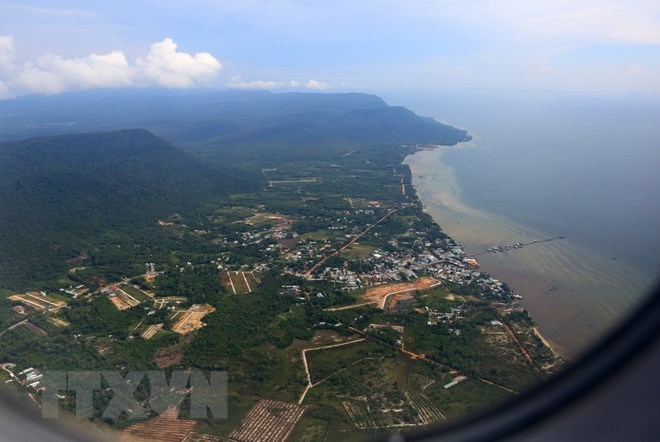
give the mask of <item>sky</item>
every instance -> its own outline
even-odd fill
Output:
[[[355,91],[390,94],[454,91],[523,91],[575,92],[598,94],[643,94],[660,96],[660,3],[656,0],[331,0],[158,0],[67,0],[57,1],[3,0],[0,4],[0,97],[5,99],[31,93],[54,94],[72,90],[129,87],[270,89],[282,91],[305,90],[340,92]]]

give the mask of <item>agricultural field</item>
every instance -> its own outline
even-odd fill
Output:
[[[244,419],[239,427],[232,431],[229,435],[230,439],[245,442],[281,442],[285,441],[304,412],[305,408],[297,404],[263,399],[255,406]]]
[[[147,293],[140,289],[130,284],[123,283],[118,286],[122,291],[134,298],[140,302],[146,302],[151,301],[153,297]]]
[[[66,302],[57,298],[34,291],[33,291],[22,294],[16,294],[8,297],[9,300],[20,302],[28,307],[30,307],[39,310],[44,310],[52,312],[58,311],[61,308],[66,305]]]
[[[140,304],[138,300],[118,287],[113,287],[111,292],[108,294],[108,298],[118,310],[122,311],[136,306]]]
[[[274,225],[278,225],[282,228],[284,228],[291,225],[289,218],[281,215],[269,213],[255,213],[254,215],[244,220],[243,222],[251,226],[260,227],[266,227]]]
[[[350,341],[339,344],[332,344],[338,346],[316,349],[309,349],[306,354],[311,380],[313,385],[339,372],[365,360],[383,359],[378,353],[382,347],[380,344],[364,340],[358,341],[356,339],[354,344],[349,344]]]
[[[162,330],[164,324],[163,323],[159,323],[157,324],[153,324],[148,327],[142,334],[142,338],[148,340],[152,338],[155,334],[161,330]]]
[[[311,410],[332,408],[333,424],[328,434],[328,440],[341,440],[340,433],[335,429],[343,428],[344,439],[361,439],[364,435],[398,428],[403,429],[418,427],[445,421],[445,415],[436,398],[431,398],[427,393],[428,388],[438,383],[437,379],[452,379],[455,375],[444,374],[442,370],[422,361],[415,361],[403,355],[394,355],[390,353],[374,359],[369,357],[363,348],[358,352],[363,356],[368,356],[357,363],[352,363],[345,369],[337,372],[310,391],[305,401]],[[346,355],[334,355],[342,358]]]
[[[304,233],[300,235],[300,238],[310,241],[315,241],[338,240],[345,240],[345,232],[342,230],[331,230],[323,229]]]
[[[342,252],[341,256],[347,259],[363,259],[369,257],[376,249],[376,247],[369,245],[354,243]]]
[[[315,176],[310,178],[293,178],[282,180],[268,180],[268,187],[273,187],[277,185],[297,184],[308,183],[315,183],[319,181]]]
[[[228,292],[235,294],[250,293],[255,290],[259,282],[254,275],[254,272],[230,271],[222,271],[220,276],[222,284],[226,288]]]
[[[167,442],[181,442],[188,437],[197,423],[195,420],[189,420],[177,419],[178,412],[175,408],[171,408],[153,419],[136,423],[123,430],[120,439],[121,442],[142,442],[151,440],[155,440]]]
[[[409,382],[408,388],[403,394],[398,390],[390,391],[384,394],[367,397],[363,396],[352,398],[342,401],[342,405],[355,427],[361,430],[422,426],[447,420],[445,416],[425,394],[419,384],[415,382]],[[429,382],[427,386],[433,383]]]

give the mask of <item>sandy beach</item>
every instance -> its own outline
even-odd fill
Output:
[[[567,238],[502,252],[478,255],[481,270],[508,284],[516,294],[523,297],[522,303],[537,323],[539,331],[556,352],[566,359],[573,359],[631,311],[654,281],[623,261],[614,261]],[[422,151],[408,157],[405,161],[411,168],[414,186],[426,210],[447,234],[463,245],[467,253],[478,253],[490,247],[521,242],[526,243],[558,235],[557,232],[540,232],[506,218],[488,213],[466,204],[453,169],[443,161],[444,148],[433,151]]]

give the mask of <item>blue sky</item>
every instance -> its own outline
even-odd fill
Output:
[[[307,0],[216,0],[50,1],[4,0],[0,5],[0,98],[7,98],[29,93],[53,94],[76,89],[160,86],[175,88],[203,87],[286,90],[360,91],[391,94],[452,91],[577,91],[600,94],[627,93],[660,94],[660,2],[641,0],[622,1],[602,0],[543,1],[483,0],[350,0],[317,1]]]

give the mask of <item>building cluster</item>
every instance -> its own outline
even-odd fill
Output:
[[[30,367],[18,373],[18,378],[22,385],[25,385],[31,388],[36,388],[40,385],[40,381],[43,377],[43,374],[38,370],[32,367]]]
[[[411,280],[422,275],[428,275],[437,279],[460,285],[470,283],[474,284],[485,294],[498,297],[507,297],[507,291],[502,283],[477,270],[479,266],[476,259],[465,254],[464,250],[450,239],[439,239],[428,241],[426,232],[409,229],[403,235],[387,240],[388,247],[374,250],[368,257],[357,260],[362,271],[358,272],[345,268],[324,266],[321,272],[311,278],[326,280],[341,284],[349,290],[392,282]],[[313,251],[307,246],[299,250],[296,255],[297,259],[314,256]],[[303,276],[302,271],[298,276]]]

